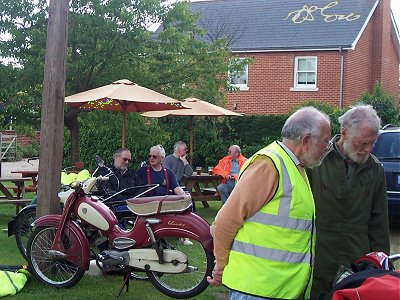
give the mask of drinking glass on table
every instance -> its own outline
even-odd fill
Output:
[[[200,167],[196,167],[196,171],[197,175],[201,175],[202,168]]]
[[[208,173],[209,175],[213,175],[213,168],[214,167],[210,166],[208,168]]]

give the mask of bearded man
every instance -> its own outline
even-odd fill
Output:
[[[386,182],[383,167],[371,153],[371,149],[377,137],[380,126],[380,120],[373,108],[368,105],[359,105],[350,109],[338,119],[341,126],[341,134],[334,137],[330,143],[330,150],[319,167],[307,170],[316,206],[316,224],[317,232],[315,265],[311,298],[316,299],[330,291],[334,280],[341,265],[349,267],[352,262],[369,252],[380,251],[389,254],[390,249],[388,219]]]

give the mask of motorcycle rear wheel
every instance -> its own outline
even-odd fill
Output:
[[[38,280],[53,287],[62,288],[68,288],[74,286],[83,277],[85,270],[67,259],[58,258],[54,259],[49,256],[49,251],[51,248],[55,235],[57,229],[52,226],[47,227],[40,227],[36,228],[28,242],[27,254],[30,270]],[[75,235],[73,231],[69,230],[68,234],[63,233],[62,240],[65,249],[69,249],[72,241],[77,240],[76,236],[72,237],[70,235]],[[81,249],[81,253],[73,253],[78,257],[83,257],[83,249]]]
[[[184,245],[178,237],[164,237],[158,242],[162,247],[164,249],[171,249],[183,252],[188,257],[188,266],[184,272],[178,274],[154,272],[147,272],[148,279],[157,289],[167,296],[179,299],[191,298],[196,296],[202,292],[208,287],[207,276],[210,276],[214,265],[214,258],[213,254],[206,250],[201,243],[195,240],[191,240],[192,245]]]
[[[36,206],[29,206],[25,208],[19,213],[18,213],[15,219],[15,235],[17,246],[20,252],[25,259],[27,259],[27,246],[29,238],[33,231],[33,227],[30,225],[36,220]]]

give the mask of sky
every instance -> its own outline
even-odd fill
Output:
[[[397,26],[400,32],[400,0],[391,0],[391,7]]]

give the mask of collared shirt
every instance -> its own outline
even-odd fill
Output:
[[[230,172],[230,174],[239,174],[239,167],[237,159],[232,159],[231,162],[232,162]]]
[[[296,166],[297,166],[301,165],[301,163],[297,157],[295,155],[288,147],[281,142],[279,141],[276,142],[287,152],[287,153],[291,159],[292,159]]]

